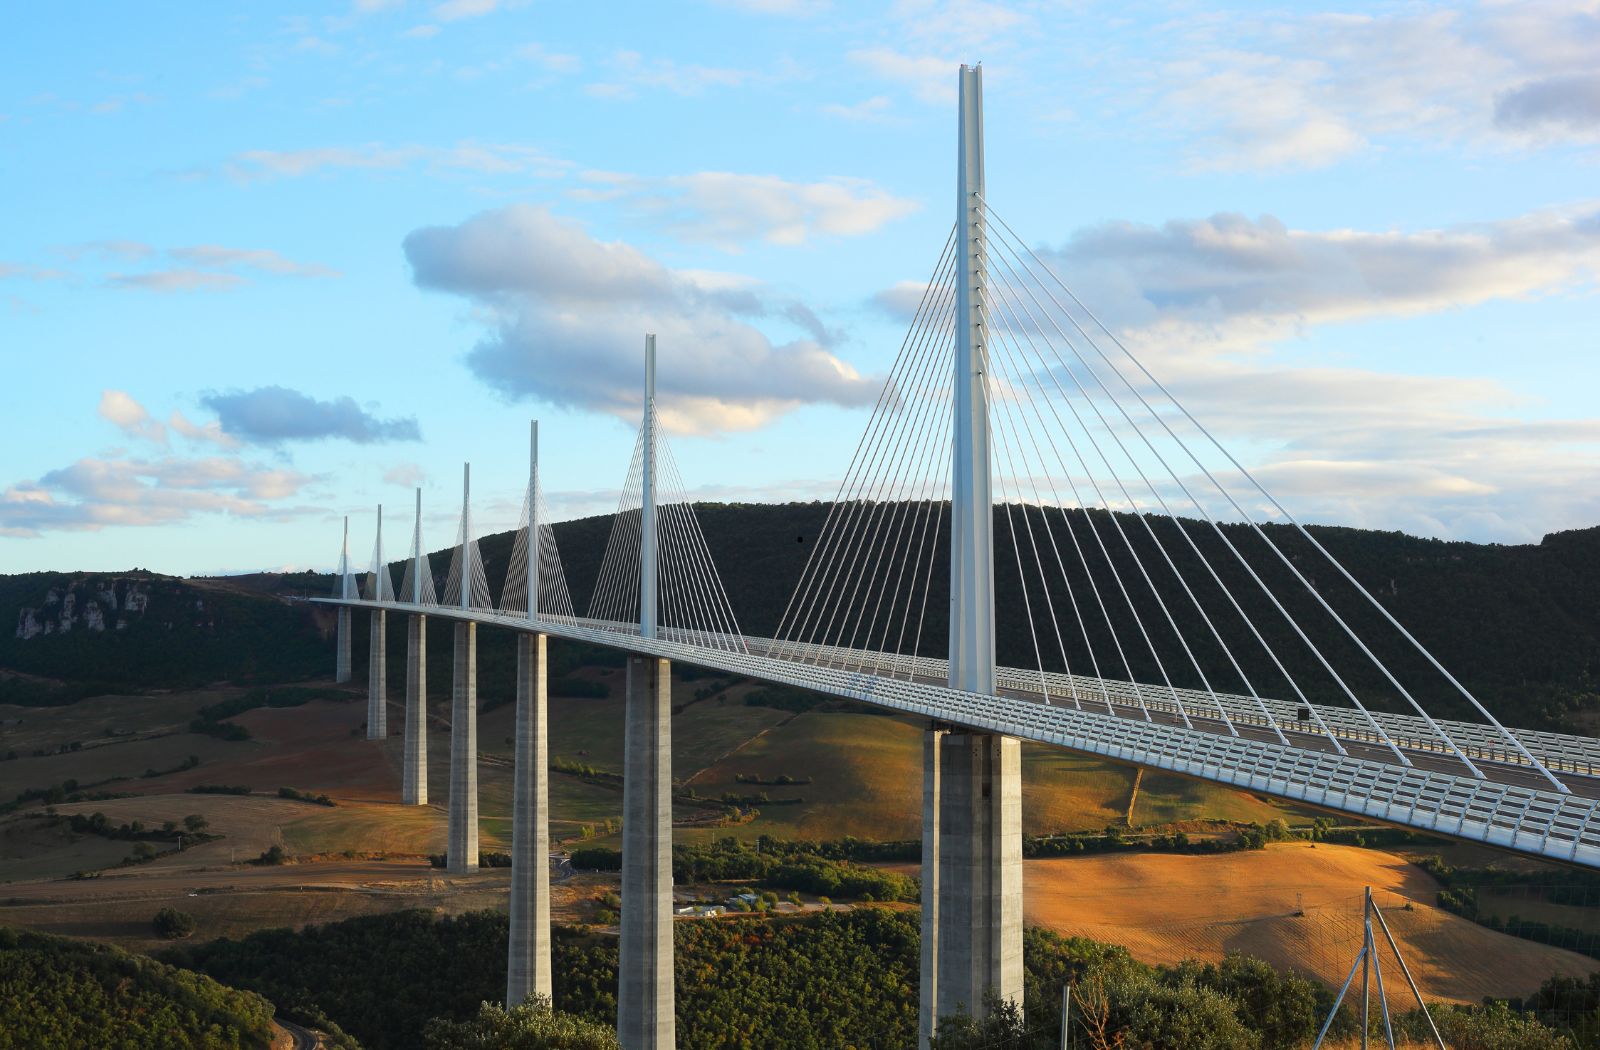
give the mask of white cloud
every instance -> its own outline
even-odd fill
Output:
[[[54,530],[96,530],[111,526],[151,526],[180,522],[195,515],[217,513],[241,517],[264,517],[292,513],[305,508],[275,508],[270,505],[297,495],[313,479],[286,468],[262,468],[229,458],[211,457],[195,459],[168,457],[154,460],[88,457],[31,481],[20,482],[0,491],[0,536],[31,537]]]
[[[941,105],[951,103],[956,97],[958,63],[938,57],[908,55],[888,48],[869,48],[851,51],[848,58],[878,76],[911,89],[914,95],[924,102]]]
[[[319,147],[291,150],[252,150],[235,155],[223,168],[234,179],[249,181],[270,178],[297,178],[325,171],[354,170],[393,171],[417,166],[435,172],[464,171],[479,174],[525,174],[551,178],[566,172],[571,166],[530,147],[508,144],[490,144],[465,141],[449,147],[410,145],[389,146],[379,143],[351,146]]]
[[[415,488],[421,485],[426,479],[426,473],[420,465],[412,462],[396,463],[384,471],[382,477],[383,483],[409,488]]]
[[[337,277],[338,272],[320,264],[297,263],[272,250],[231,248],[215,245],[172,248],[166,253],[176,260],[208,269],[248,268],[281,275],[316,277]]]
[[[829,104],[821,107],[822,112],[842,119],[854,121],[880,121],[885,119],[892,109],[892,103],[887,97],[881,95],[868,98],[853,104]]]
[[[1273,219],[1224,215],[1152,226],[1117,222],[1079,232],[1045,258],[1199,419],[1238,451],[1249,451],[1253,471],[1296,511],[1319,520],[1473,539],[1530,540],[1550,529],[1592,524],[1600,515],[1599,423],[1588,420],[1530,420],[1518,417],[1538,407],[1499,380],[1408,374],[1401,357],[1388,369],[1299,365],[1284,353],[1308,328],[1458,310],[1485,303],[1593,290],[1600,274],[1600,204],[1591,203],[1465,226],[1422,231],[1296,231]],[[879,302],[903,312],[922,288],[914,284],[884,292]],[[1008,327],[1014,307],[996,308],[992,321]]]
[[[400,34],[407,39],[429,39],[435,36],[441,31],[438,25],[425,23],[414,26]]]
[[[164,427],[150,415],[146,408],[130,395],[123,391],[106,389],[102,393],[96,413],[116,426],[129,436],[159,444],[166,444],[167,438]]]
[[[879,382],[862,376],[818,342],[815,316],[801,304],[772,295],[758,285],[715,275],[670,269],[625,243],[596,241],[578,225],[527,205],[478,214],[458,226],[421,228],[406,237],[405,250],[418,286],[463,295],[488,316],[490,331],[468,355],[467,364],[481,380],[510,397],[532,397],[563,406],[607,412],[629,420],[639,415],[642,335],[658,334],[660,411],[669,429],[692,432],[751,429],[808,402],[860,405],[875,398]],[[764,320],[797,327],[809,336],[778,345],[752,322]]]
[[[538,42],[531,42],[518,48],[515,53],[516,58],[536,65],[548,72],[558,74],[569,74],[578,72],[583,64],[577,56],[553,51]]]
[[[793,74],[789,69],[757,70],[686,64],[663,58],[647,58],[636,51],[619,51],[611,57],[609,79],[586,85],[585,91],[596,98],[626,100],[635,98],[641,90],[649,92],[668,92],[682,96],[696,96],[711,88],[729,88],[782,79]]]
[[[183,292],[201,290],[223,290],[237,287],[245,283],[245,279],[235,274],[187,269],[172,269],[137,273],[112,273],[106,281],[114,287],[160,292]]]
[[[168,426],[173,430],[192,442],[212,444],[225,449],[236,449],[240,443],[234,438],[223,431],[220,422],[214,420],[204,424],[196,424],[189,420],[180,410],[174,409],[168,420]]]
[[[1190,161],[1199,170],[1315,168],[1396,143],[1443,142],[1501,148],[1511,145],[1600,141],[1600,82],[1594,75],[1594,55],[1600,52],[1600,11],[1591,3],[1487,3],[1459,8],[1402,7],[1376,14],[1291,13],[1259,16],[1247,21],[1203,16],[1162,26],[1172,57],[1150,73],[1169,85],[1160,106],[1174,125],[1201,136]]]
[[[916,210],[916,202],[894,196],[867,180],[836,178],[815,182],[798,182],[774,176],[715,172],[703,172],[680,176],[648,177],[590,171],[585,177],[589,187],[572,192],[577,199],[619,201],[684,238],[711,242],[727,247],[758,238],[773,244],[798,245],[816,236],[856,236],[872,232]]]
[[[434,16],[443,21],[451,21],[484,16],[495,12],[501,5],[501,0],[447,0],[433,8]]]
[[[414,417],[379,418],[348,396],[322,400],[282,386],[266,386],[247,391],[209,392],[200,397],[203,405],[217,413],[220,429],[233,439],[272,446],[287,442],[340,439],[362,444],[421,440],[420,430]]]

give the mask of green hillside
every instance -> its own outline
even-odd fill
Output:
[[[83,943],[26,931],[0,928],[0,1047],[66,1050],[89,1047],[126,1048],[162,1047],[171,1050],[264,1050],[273,1040],[273,1006],[258,995],[225,987],[211,978],[104,945]]]
[[[290,680],[325,673],[331,663],[330,612],[282,600],[282,596],[330,592],[332,578],[307,574],[183,580],[133,572],[117,574],[43,573],[0,578],[0,610],[15,617],[16,631],[0,632],[0,701],[56,702],[109,689],[168,687],[214,681]],[[1517,725],[1595,730],[1589,720],[1600,708],[1595,683],[1600,661],[1600,528],[1552,534],[1537,544],[1503,545],[1448,542],[1349,528],[1314,528],[1313,533],[1425,644],[1496,712]],[[706,504],[696,509],[741,626],[752,635],[773,633],[827,516],[828,503],[778,505]],[[1268,526],[1289,557],[1431,710],[1464,716],[1468,707],[1296,533]],[[1273,610],[1208,525],[1185,521],[1184,527],[1306,691],[1316,699],[1345,702],[1283,619]],[[1306,594],[1287,605],[1367,702],[1395,709],[1402,701]],[[557,540],[581,612],[598,572],[612,520],[602,515],[556,525]],[[1216,688],[1242,691],[1242,684],[1174,578],[1151,569],[1155,583]],[[1212,619],[1248,675],[1263,693],[1291,696],[1289,688],[1239,619],[1230,613]],[[1151,527],[1175,555],[1199,598],[1213,614],[1227,605],[1171,522],[1151,520]],[[999,654],[1006,663],[1034,666],[1034,653],[1021,602],[1011,600],[999,609]],[[481,677],[487,694],[508,686],[513,652],[505,632],[486,631],[480,642]],[[947,567],[942,557],[934,565],[921,651],[940,654],[944,647]],[[1177,685],[1201,685],[1170,632],[1151,628],[1158,656]],[[996,567],[1000,594],[1015,594],[1017,571],[1003,510],[996,510]],[[492,590],[498,594],[509,560],[512,534],[502,532],[479,541]],[[1105,514],[1093,514],[1093,526],[1106,536],[1124,580],[1141,579]],[[1104,622],[1090,616],[1089,633],[1107,676],[1120,677]],[[1119,515],[1123,529],[1151,567],[1163,564],[1140,521]],[[1135,678],[1156,683],[1162,679],[1148,648],[1125,645]],[[557,647],[558,672],[615,658],[569,646]],[[1252,554],[1251,565],[1284,594],[1290,571],[1280,562]],[[1142,584],[1129,589],[1146,624],[1165,623],[1159,607]],[[1088,670],[1089,658],[1079,631],[1061,631],[1074,670]],[[1119,636],[1139,637],[1126,607],[1108,602]],[[391,672],[403,671],[403,627],[391,624]],[[1225,526],[1226,535],[1242,550],[1262,549],[1245,526]],[[450,625],[433,621],[429,639],[434,652],[448,652]],[[448,662],[435,659],[429,668],[434,691],[448,686]],[[430,557],[437,584],[442,589],[450,552]],[[126,605],[128,587],[143,588],[145,607],[135,614]],[[1075,594],[1090,594],[1089,581],[1068,562]],[[1115,579],[1101,567],[1094,581],[1104,593],[1115,593]],[[1053,536],[1035,514],[1035,542],[1045,547]],[[1053,539],[1065,549],[1071,541],[1056,516]],[[100,630],[87,626],[88,606],[99,602]],[[1065,618],[1067,592],[1059,586],[1050,596]],[[356,631],[356,660],[365,660],[366,631]],[[1037,609],[1046,597],[1035,582],[1030,594]],[[1045,665],[1058,669],[1061,659],[1047,650]],[[101,593],[113,594],[119,608],[110,610]]]

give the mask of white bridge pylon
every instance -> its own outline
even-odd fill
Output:
[[[593,590],[578,616],[539,482],[536,425],[523,511],[497,607],[477,547],[468,486],[448,573],[438,588],[422,542],[420,509],[400,591],[384,595],[381,540],[375,547],[371,597],[357,597],[346,544],[332,602],[341,608],[340,676],[348,677],[348,609],[388,609],[619,648],[660,671],[669,659],[854,700],[924,719],[930,725],[925,823],[924,892],[937,893],[939,926],[924,930],[923,1002],[973,1004],[979,986],[1012,994],[1009,953],[1020,952],[1020,880],[1011,888],[1013,750],[1024,739],[1171,771],[1362,817],[1600,868],[1600,740],[1507,728],[1175,395],[1208,382],[1166,348],[1141,349],[1182,380],[1168,385],[1058,275],[1048,251],[1031,246],[991,205],[982,167],[981,71],[962,67],[956,219],[849,466],[778,622],[742,628],[656,411],[654,337],[648,337],[641,423]],[[992,846],[941,867],[951,845],[988,835]],[[630,669],[630,730],[635,686],[661,701],[662,682]],[[963,865],[992,873],[990,884],[947,883]],[[624,1045],[666,1047],[659,1032]],[[653,745],[670,740],[668,718]]]

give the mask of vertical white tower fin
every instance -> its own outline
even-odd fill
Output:
[[[463,484],[463,501],[462,522],[459,595],[460,608],[464,610],[471,608],[472,592],[471,594],[472,568],[471,560],[473,549],[471,538],[472,534],[470,514],[470,463],[464,463]]]
[[[539,615],[541,543],[539,512],[539,477],[538,420],[532,420],[530,427],[530,474],[529,478],[526,587],[527,591],[526,605],[528,618],[535,619]]]
[[[990,435],[987,386],[986,303],[987,267],[983,205],[984,193],[981,68],[962,65],[960,77],[959,161],[958,165],[956,351],[954,382],[949,687],[992,695],[995,687],[995,646]]]
[[[656,347],[655,334],[647,334],[645,345],[645,388],[641,470],[640,637],[653,638],[657,636],[657,563],[655,393]]]

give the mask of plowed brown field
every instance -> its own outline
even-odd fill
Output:
[[[1428,997],[1475,1003],[1485,995],[1503,996],[1528,993],[1553,974],[1586,974],[1600,968],[1600,961],[1501,934],[1436,908],[1437,883],[1421,869],[1390,853],[1353,847],[1284,842],[1261,850],[1209,856],[1142,854],[1030,860],[1024,864],[1026,921],[1064,933],[1124,945],[1141,961],[1169,964],[1188,958],[1215,961],[1231,950],[1244,952],[1338,986],[1360,949],[1362,889],[1370,885],[1418,982]],[[1391,961],[1386,949],[1379,960]]]

